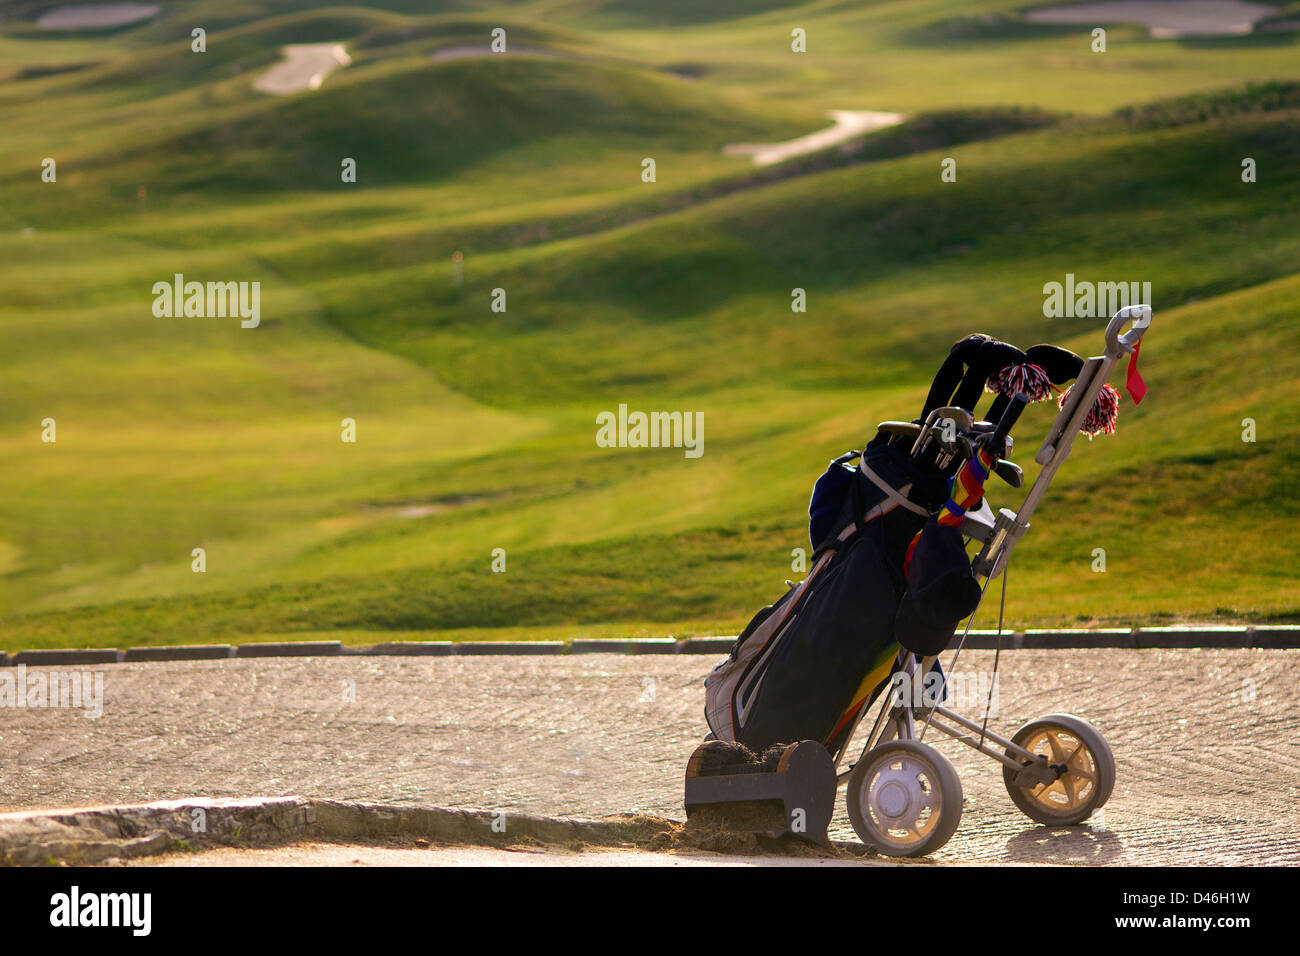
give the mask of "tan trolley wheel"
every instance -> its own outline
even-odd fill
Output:
[[[960,780],[950,762],[936,750],[913,740],[895,740],[876,747],[861,758],[849,778],[846,797],[848,813],[856,833],[863,842],[890,856],[922,856],[936,851],[949,840],[959,824],[962,812],[963,794]]]
[[[1113,789],[1116,774],[1113,754],[1104,738],[1094,727],[1080,718],[1066,714],[1054,714],[1035,719],[1018,730],[1011,741],[1031,752],[1045,757],[1049,766],[1061,772],[1051,783],[1016,784],[1018,772],[1008,767],[1004,767],[1004,782],[1011,799],[1021,811],[1037,822],[1048,825],[1074,825],[1084,821],[1107,801]]]

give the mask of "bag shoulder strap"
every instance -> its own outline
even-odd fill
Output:
[[[928,518],[932,514],[929,510],[907,498],[894,488],[867,465],[865,458],[860,461],[859,468],[862,473],[885,494],[887,498],[902,507],[917,514]]]

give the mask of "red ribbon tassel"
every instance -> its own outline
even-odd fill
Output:
[[[1147,392],[1147,387],[1138,370],[1137,362],[1140,345],[1140,341],[1134,345],[1134,350],[1130,356],[1126,380],[1126,388],[1135,405],[1140,404]]]

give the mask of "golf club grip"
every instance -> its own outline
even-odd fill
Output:
[[[1017,393],[1011,400],[1005,411],[1002,415],[991,437],[991,448],[1000,449],[1004,446],[1006,438],[1018,420],[1022,412],[1029,402],[1028,398],[1022,393]]]

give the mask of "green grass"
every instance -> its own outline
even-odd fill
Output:
[[[1079,443],[1015,557],[1008,610],[1013,625],[1300,619],[1298,536],[1286,505],[1297,478],[1300,302],[1300,70],[1291,39],[1186,45],[1112,29],[1108,55],[1088,54],[1085,32],[1029,29],[1011,3],[656,4],[583,0],[332,8],[248,1],[167,5],[155,22],[102,35],[44,36],[14,20],[1,29],[0,276],[0,648],[273,639],[498,638],[733,633],[791,577],[791,550],[805,545],[806,494],[827,459],[868,439],[877,420],[915,417],[946,347],[972,330],[1098,352],[1102,322],[1042,317],[1043,284],[1072,272],[1082,279],[1151,281],[1157,319],[1141,356],[1151,395],[1139,408],[1123,401],[1118,434]],[[905,110],[909,121],[836,150],[759,171],[721,146],[790,138],[821,127],[831,107]],[[262,282],[262,327],[243,331],[233,319],[155,319],[150,286],[179,272],[188,278]],[[595,415],[617,407],[704,412],[705,455],[597,448]],[[254,92],[251,82],[287,42],[346,41],[355,61],[314,92],[277,100]],[[496,23],[521,47],[553,54],[430,60],[433,50],[485,43]],[[1051,410],[1026,412],[1017,457],[1028,469]],[[208,24],[209,54],[188,52],[188,24]],[[789,52],[791,27],[808,30],[809,54]],[[341,157],[358,159],[358,183],[339,182]],[[58,159],[58,183],[39,181],[42,157]],[[808,312],[790,313],[793,287],[807,289]],[[1256,160],[1258,182],[1241,183],[1242,158]],[[356,419],[358,442],[340,441],[342,419]],[[940,181],[944,158],[957,159],[957,183]],[[44,418],[56,419],[58,443],[40,441]],[[191,572],[192,548],[206,549],[207,572]],[[645,156],[657,160],[657,182],[640,181]],[[508,311],[490,311],[494,288],[508,291]],[[490,571],[495,548],[507,551],[507,573]],[[1091,572],[1094,549],[1106,549],[1107,573]],[[463,284],[453,283],[452,253],[463,253]],[[1256,442],[1241,441],[1244,418],[1255,420]]]

